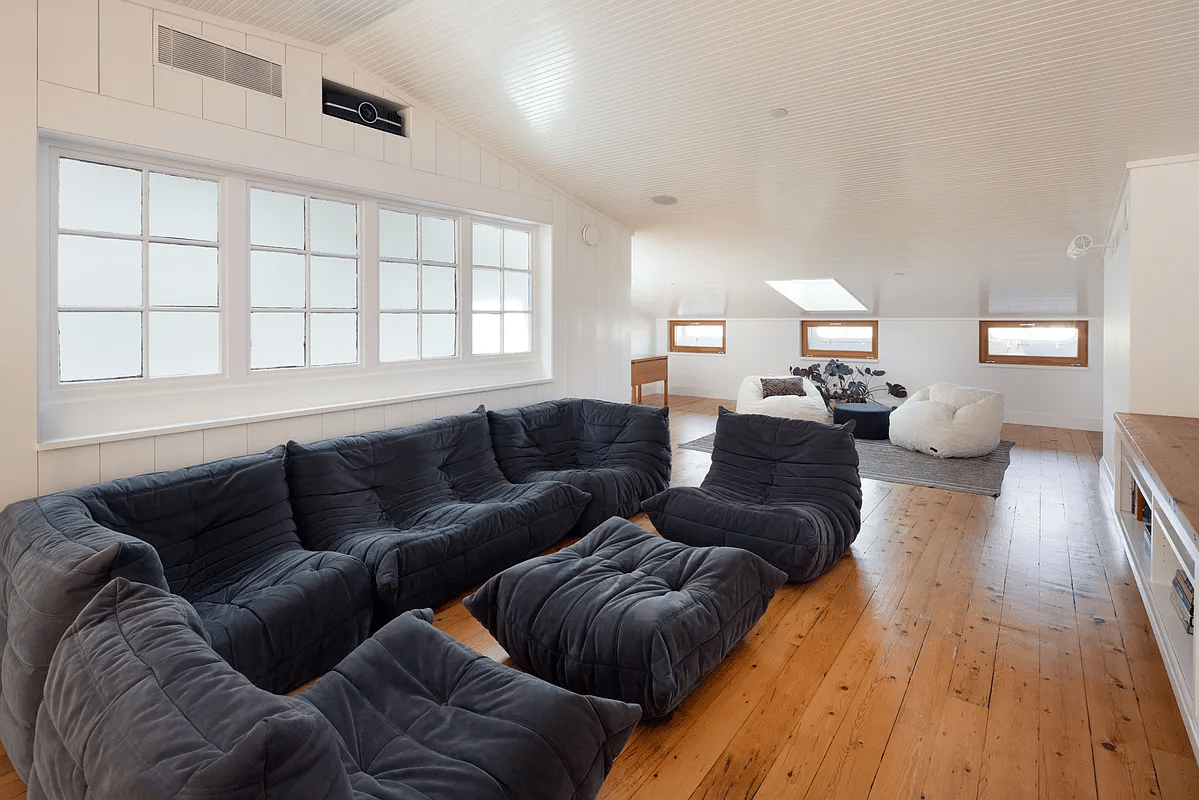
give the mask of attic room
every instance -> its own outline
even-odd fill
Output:
[[[670,487],[699,487],[714,459],[684,444],[712,433],[748,376],[779,376],[828,358],[806,355],[806,322],[873,325],[874,358],[844,358],[915,391],[942,382],[1000,393],[1011,458],[995,496],[863,477],[857,540],[823,577],[784,584],[748,634],[675,710],[632,727],[579,797],[1199,797],[1199,649],[1170,606],[1174,571],[1195,578],[1199,551],[1191,508],[1199,388],[1184,327],[1199,299],[1190,234],[1199,215],[1199,8],[1190,0],[1121,4],[1032,0],[670,3],[383,0],[5,0],[0,165],[4,263],[0,506],[117,480],[463,416],[580,398],[631,406],[630,360],[664,356],[669,384],[649,383],[639,406],[669,410]],[[981,324],[1086,325],[1084,366],[990,363],[979,353]],[[37,706],[24,732],[11,720],[20,666],[8,648],[0,668],[0,798],[76,796],[67,787],[29,781]],[[490,660],[526,673],[462,603],[479,580],[433,608],[430,626]],[[819,312],[796,303],[769,282],[836,279],[856,305]],[[1154,465],[1128,432],[1150,419],[1166,421],[1170,469]],[[720,326],[720,353],[674,349],[675,321]],[[188,259],[190,279],[155,285],[157,258]],[[17,578],[0,564],[6,620]],[[205,208],[200,222],[167,206],[187,200]]]

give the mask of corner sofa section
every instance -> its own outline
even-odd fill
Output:
[[[281,446],[266,453],[122,479],[15,503],[0,512],[0,634],[4,655],[0,667],[0,736],[18,774],[25,778],[31,765],[33,736],[48,667],[60,637],[94,595],[112,579],[122,577],[170,591],[193,605],[216,652],[254,684],[269,691],[288,691],[328,670],[365,638],[370,627],[370,577],[361,561],[341,554],[304,550],[294,528]]]
[[[308,548],[341,552],[360,558],[369,568],[384,619],[405,610],[440,604],[510,566],[537,554],[568,534],[591,495],[566,483],[547,481],[515,485],[499,470],[492,447],[486,411],[481,407],[474,412],[439,418],[422,424],[306,444],[288,443],[287,471],[300,537]]]

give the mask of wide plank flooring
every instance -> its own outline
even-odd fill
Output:
[[[949,800],[981,799],[1194,800],[1199,797],[1199,770],[1107,506],[1098,469],[1100,435],[1090,432],[1007,424],[1003,437],[1016,443],[999,498],[865,480],[862,530],[849,556],[816,582],[782,587],[753,631],[668,720],[638,726],[600,793],[602,800],[860,799]],[[714,430],[718,400],[671,397],[674,485],[697,485],[710,464],[708,455],[676,446]],[[437,626],[493,659],[507,656],[456,600],[437,611]],[[24,797],[24,789],[4,758],[0,763],[0,800]],[[652,529],[643,514],[634,521]]]

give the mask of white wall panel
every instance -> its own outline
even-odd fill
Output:
[[[437,401],[433,398],[418,399],[409,404],[411,417],[409,424],[414,424],[430,420],[438,416]]]
[[[437,162],[436,122],[433,118],[416,108],[408,108],[409,137],[411,144],[411,167],[427,172],[437,172]]]
[[[384,160],[388,163],[405,167],[411,167],[412,155],[411,140],[406,136],[386,135],[384,139]]]
[[[247,453],[261,453],[281,444],[285,444],[288,440],[287,419],[275,419],[251,423],[247,425]]]
[[[286,137],[291,140],[320,145],[323,134],[321,102],[322,58],[318,53],[289,45],[286,49],[287,55],[284,73],[284,98],[286,102]]]
[[[282,138],[286,136],[287,126],[287,103],[283,100],[257,91],[247,91],[246,96],[246,127],[250,130]]]
[[[215,428],[210,428],[203,431],[204,441],[204,461],[208,462],[231,457],[246,455],[249,451],[248,446],[248,425],[232,425]]]
[[[146,105],[152,105],[154,101],[154,39],[153,13],[150,9],[120,0],[101,0],[99,59],[99,90],[101,94]]]
[[[397,138],[393,135],[360,125],[352,125],[354,137],[354,146],[353,151],[355,155],[377,161],[385,161],[385,139],[390,138]]]
[[[166,67],[156,65],[154,69],[154,106],[160,109],[192,117],[202,117],[204,110],[204,100],[203,79],[196,75]]]
[[[322,415],[317,414],[286,418],[286,439],[302,443],[308,443],[318,441],[325,438],[323,430]]]
[[[482,402],[482,396],[479,392],[445,396],[436,398],[436,407],[435,416],[439,417],[473,412]]]
[[[43,495],[96,483],[100,481],[100,456],[98,443],[79,447],[50,450],[40,452],[38,467],[38,494]]]
[[[245,33],[209,22],[203,22],[201,32],[202,38],[243,52],[247,50],[247,38]]]
[[[322,146],[326,149],[351,154],[355,153],[355,130],[358,126],[347,121],[322,114],[321,120],[322,126]]]
[[[384,428],[389,428],[402,427],[411,424],[413,420],[411,403],[399,403],[389,404],[384,407]]]
[[[38,19],[37,44],[38,76],[42,80],[93,92],[99,91],[99,31],[98,0],[41,0],[37,5]],[[6,0],[5,11],[9,8]]]
[[[354,432],[359,433],[382,430],[388,427],[386,421],[386,409],[382,406],[374,406],[355,410]]]
[[[287,46],[279,42],[254,35],[246,35],[246,51],[278,64],[285,64],[287,60]]]
[[[458,178],[460,173],[460,137],[458,133],[439,121],[436,124],[436,151],[437,173],[449,178]]]
[[[0,372],[5,378],[0,400],[0,506],[38,493],[37,417],[37,268],[38,260],[37,223],[37,3],[33,0],[4,0],[4,46],[0,48],[0,97],[4,98],[4,112],[0,116],[0,216],[0,238],[4,243],[5,256],[0,266],[5,291],[0,292],[0,339],[8,344],[0,349]]]
[[[178,433],[155,436],[155,471],[169,470],[205,462],[204,431],[197,430]]]
[[[154,437],[146,437],[105,442],[99,445],[100,457],[100,481],[107,481],[155,471],[155,444]]]
[[[321,414],[321,438],[328,439],[351,435],[357,432],[355,414],[355,410],[340,410]]]
[[[501,161],[500,168],[500,188],[506,191],[519,192],[520,188],[520,171],[513,165],[505,161]]]
[[[203,115],[205,119],[236,127],[246,127],[247,117],[247,99],[248,90],[222,81],[202,78],[203,90]]]
[[[501,167],[502,163],[500,158],[487,150],[483,150],[481,154],[480,175],[480,181],[483,185],[495,188],[501,188]]]
[[[462,136],[460,142],[460,160],[459,177],[463,180],[473,183],[481,183],[481,150],[478,144]]]

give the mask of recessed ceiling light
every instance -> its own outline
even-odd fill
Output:
[[[786,108],[780,108],[776,108],[770,111],[770,116],[775,119],[781,119],[787,116],[789,112]]]
[[[765,281],[772,287],[805,311],[866,311],[866,307],[834,279],[817,279],[813,280],[795,280]]]
[[[678,201],[677,197],[663,194],[664,195],[656,195],[650,198],[652,202],[661,205],[675,205]]]

